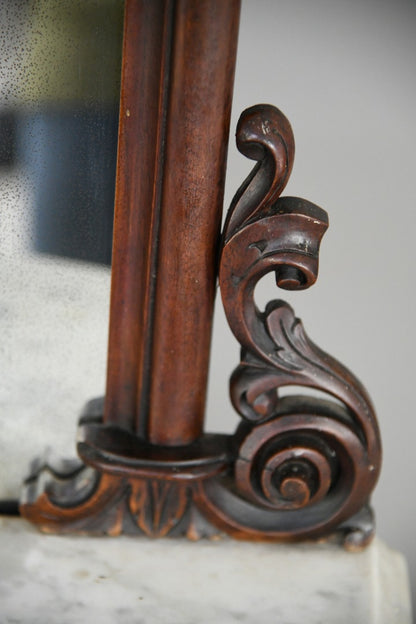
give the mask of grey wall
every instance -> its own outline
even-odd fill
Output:
[[[378,534],[406,555],[411,571],[412,585],[416,592],[416,542],[414,531],[416,507],[414,481],[416,470],[414,403],[415,365],[415,292],[414,281],[416,189],[415,185],[416,3],[402,0],[247,0],[243,3],[233,113],[233,128],[243,108],[263,101],[277,105],[291,121],[296,141],[296,155],[293,173],[285,194],[305,197],[330,212],[330,228],[322,243],[319,282],[309,291],[293,294],[275,290],[272,280],[262,290],[260,300],[283,297],[294,306],[312,339],[352,369],[365,383],[377,408],[384,445],[384,467],[373,500],[377,514]],[[208,415],[209,425],[230,427],[224,378],[237,361],[238,351],[218,304],[215,328]],[[231,141],[227,185],[228,202],[252,164],[239,154]]]

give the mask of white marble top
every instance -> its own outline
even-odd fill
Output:
[[[316,624],[411,624],[407,573],[404,558],[377,539],[366,551],[357,554],[347,553],[339,547],[327,544],[277,545],[236,542],[229,539],[193,543],[182,540],[152,540],[130,537],[104,538],[42,535],[21,519],[0,519],[0,623],[79,624],[86,621],[96,624],[225,624],[239,623]]]

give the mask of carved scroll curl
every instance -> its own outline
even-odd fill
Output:
[[[220,283],[223,302],[229,325],[242,346],[242,361],[231,377],[231,396],[234,407],[244,419],[234,437],[235,461],[232,482],[207,482],[202,489],[201,500],[208,514],[221,519],[223,529],[255,537],[306,537],[328,533],[365,506],[379,474],[381,449],[376,417],[367,392],[351,372],[311,342],[290,306],[281,301],[271,301],[262,312],[255,306],[254,295],[256,284],[268,272],[275,271],[277,286],[291,290],[308,288],[317,279],[319,244],[328,224],[326,212],[305,200],[292,197],[278,198],[290,175],[294,152],[293,135],[288,121],[280,111],[268,105],[258,105],[244,112],[237,128],[237,145],[244,154],[259,161],[236,195],[226,221],[220,267]],[[291,385],[320,389],[336,401],[300,396],[278,398],[278,388]]]

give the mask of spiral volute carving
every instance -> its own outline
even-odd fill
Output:
[[[253,293],[258,282],[267,272],[275,271],[277,286],[289,290],[306,289],[317,279],[320,242],[328,224],[326,212],[309,201],[294,197],[279,197],[290,175],[294,154],[293,134],[288,121],[280,111],[268,105],[258,105],[242,113],[237,130],[237,145],[242,153],[258,162],[234,198],[225,223],[219,273],[222,298],[229,325],[242,346],[241,362],[231,377],[230,390],[233,405],[243,419],[233,439],[234,461],[231,486],[229,480],[207,483],[201,499],[214,515],[221,518],[222,526],[249,536],[296,538],[327,534],[360,511],[367,503],[378,477],[381,460],[381,445],[377,421],[371,401],[359,380],[345,367],[314,344],[289,305],[282,301],[271,301],[262,312],[256,306]],[[279,389],[293,385],[316,389],[326,394],[327,400],[308,396],[279,396]]]

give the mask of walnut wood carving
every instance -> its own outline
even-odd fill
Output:
[[[326,212],[305,200],[292,197],[279,197],[288,179],[292,166],[294,150],[293,135],[287,119],[275,107],[260,105],[244,111],[237,128],[237,144],[241,152],[259,162],[236,195],[227,217],[220,266],[220,285],[225,310],[230,327],[242,346],[241,363],[233,373],[230,386],[232,403],[244,420],[233,439],[235,457],[232,484],[218,479],[201,483],[206,514],[221,519],[221,528],[238,536],[257,536],[281,538],[312,537],[329,532],[365,507],[379,475],[381,450],[377,421],[370,399],[360,382],[342,365],[315,345],[308,337],[289,305],[281,301],[271,301],[261,313],[254,303],[254,289],[260,278],[270,271],[275,271],[277,285],[288,290],[308,288],[317,278],[319,244],[327,226]],[[310,387],[326,392],[328,401],[306,396],[278,397],[279,388],[292,385]],[[354,544],[357,538],[355,534],[347,539]]]
[[[304,199],[281,196],[293,166],[294,142],[290,123],[278,109],[268,105],[257,105],[243,112],[236,131],[239,151],[258,162],[234,198],[222,233],[218,274],[223,302],[229,325],[242,346],[241,361],[230,379],[231,401],[243,420],[233,435],[203,433],[203,410],[218,249],[219,225],[237,31],[238,3],[219,0],[127,1],[116,202],[116,212],[107,393],[105,399],[90,402],[80,420],[77,447],[82,462],[62,462],[47,458],[34,462],[21,499],[21,512],[45,531],[137,534],[155,537],[185,535],[191,539],[225,533],[241,539],[292,540],[335,535],[353,550],[369,542],[374,530],[369,500],[380,470],[381,448],[375,412],[364,388],[354,375],[310,340],[289,304],[273,300],[260,312],[253,301],[256,284],[267,272],[275,272],[277,286],[290,290],[309,288],[317,279],[319,246],[328,224],[325,211]],[[325,392],[325,400],[307,396],[279,396],[280,388],[293,385]],[[137,67],[132,61],[147,57],[149,66]],[[146,175],[140,175],[140,157],[147,165]]]

